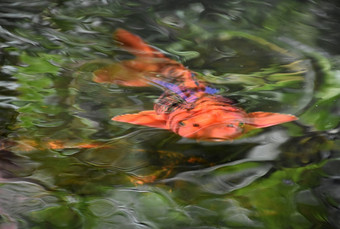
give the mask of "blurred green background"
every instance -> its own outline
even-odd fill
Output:
[[[1,0],[0,8],[0,228],[254,228],[339,228],[340,210],[339,162],[340,152],[339,128],[340,116],[340,45],[340,5],[338,1],[298,0],[182,0],[142,0],[138,1],[120,0]],[[110,121],[113,116],[152,108],[161,91],[154,88],[130,88],[95,83],[91,80],[93,71],[109,63],[121,61],[132,57],[114,44],[111,33],[118,28],[124,28],[140,36],[155,47],[199,74],[201,78],[220,90],[221,94],[237,101],[237,105],[248,111],[260,111],[290,113],[299,117],[298,121],[260,130],[234,142],[208,143],[185,139],[167,131]],[[104,146],[89,149],[76,147],[78,143],[99,143]],[[51,142],[59,142],[63,147],[51,147]]]

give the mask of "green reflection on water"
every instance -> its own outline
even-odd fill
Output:
[[[17,1],[16,5],[4,1],[0,10],[8,9],[15,14],[25,12],[22,17],[2,16],[0,62],[4,81],[13,76],[17,79],[19,96],[11,104],[17,106],[18,117],[10,118],[8,108],[2,110],[1,122],[5,122],[1,136],[15,146],[1,148],[0,224],[28,228],[147,228],[222,228],[311,228],[330,228],[337,225],[337,213],[333,206],[338,206],[339,198],[333,190],[339,190],[332,178],[337,176],[337,160],[340,148],[338,139],[339,113],[339,58],[328,53],[336,53],[337,47],[333,44],[322,45],[329,31],[337,17],[333,15],[319,25],[319,18],[324,20],[328,12],[333,12],[331,3],[316,4],[311,1],[279,1],[275,3],[268,1],[85,1],[35,1],[27,8],[28,1]],[[220,89],[220,93],[236,100],[238,105],[250,111],[261,110],[299,114],[300,121],[253,133],[245,138],[234,142],[208,143],[186,140],[165,131],[110,122],[112,116],[151,108],[161,92],[153,88],[134,89],[108,85],[100,85],[91,81],[92,71],[107,64],[130,58],[111,41],[111,32],[118,27],[129,29],[197,72],[202,78]],[[75,143],[98,141],[106,146],[91,149],[72,147]],[[46,142],[60,140],[68,147],[48,150]],[[6,73],[6,65],[17,69]],[[1,95],[9,93],[1,88]]]

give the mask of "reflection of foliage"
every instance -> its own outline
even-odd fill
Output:
[[[248,208],[253,208],[257,209],[257,213],[254,217],[261,220],[264,224],[266,228],[277,228],[280,221],[280,228],[290,227],[292,225],[301,225],[297,228],[310,228],[312,224],[309,220],[317,216],[319,220],[312,223],[314,225],[329,225],[325,219],[325,215],[322,203],[317,201],[314,197],[308,196],[308,189],[301,188],[301,186],[310,187],[311,184],[315,185],[320,177],[319,165],[310,165],[312,166],[293,169],[286,169],[273,173],[269,179],[257,181],[245,188],[234,192],[232,195]],[[301,208],[304,208],[303,215],[297,211]],[[281,220],[283,217],[285,220]]]
[[[331,67],[329,60],[313,51],[320,36],[326,44],[330,35],[337,42],[336,30],[316,36],[323,25],[311,26],[319,23],[318,18],[328,19],[327,4],[321,1],[259,1],[237,0],[140,1],[128,0],[109,1],[93,0],[34,1],[18,0],[14,3],[1,3],[1,39],[4,43],[3,47],[14,47],[27,50],[20,57],[23,63],[16,74],[21,94],[15,104],[19,107],[18,128],[19,137],[46,138],[79,138],[85,141],[94,131],[110,133],[101,135],[105,138],[129,131],[133,133],[116,144],[119,148],[85,150],[81,149],[50,150],[31,152],[28,156],[37,167],[32,176],[52,185],[57,189],[47,194],[34,188],[32,184],[2,184],[2,188],[15,187],[4,194],[17,194],[13,199],[20,195],[35,192],[29,205],[25,205],[24,210],[33,226],[69,228],[74,227],[94,228],[131,227],[171,228],[182,227],[278,228],[287,227],[302,228],[319,227],[328,228],[324,206],[313,194],[321,179],[321,170],[328,157],[318,157],[323,151],[339,152],[339,142],[334,142],[334,149],[326,134],[339,125],[340,90],[339,72]],[[134,91],[117,87],[101,86],[89,83],[90,72],[104,62],[87,63],[75,74],[65,74],[60,66],[70,62],[110,57],[114,62],[128,57],[111,42],[111,32],[118,27],[123,27],[141,36],[157,47],[170,52],[172,56],[202,74],[206,80],[225,90],[225,94],[248,99],[244,105],[247,109],[290,110],[299,111],[302,128],[293,123],[285,125],[294,136],[279,147],[277,143],[272,144],[281,155],[277,159],[249,161],[247,156],[256,144],[268,144],[257,139],[255,144],[246,145],[247,139],[241,140],[240,145],[233,143],[201,146],[199,142],[186,145],[181,142],[171,141],[168,133],[153,130],[132,132],[136,128],[123,125],[101,125],[109,123],[111,115],[145,109],[157,95],[154,91]],[[336,210],[338,205],[337,195],[332,192],[339,186],[329,178],[331,185],[324,184],[324,190],[318,192]],[[133,183],[142,185],[141,178],[137,183],[130,180],[150,175],[159,179],[147,179],[164,183],[129,188]],[[338,160],[334,159],[326,168],[330,176],[338,177]],[[321,130],[324,137],[305,137],[309,130]],[[262,136],[270,138],[271,130],[266,130]],[[307,74],[316,72],[316,80]],[[306,89],[307,81],[314,86]],[[143,148],[155,148],[148,153]],[[16,13],[23,15],[13,20]],[[169,183],[158,178],[169,178]],[[1,63],[9,64],[1,58]],[[300,97],[308,98],[300,102]],[[220,167],[221,163],[231,163]]]
[[[62,123],[59,119],[59,121],[51,119],[49,123],[46,123],[45,117],[49,115],[53,116],[62,111],[55,106],[49,105],[47,101],[49,97],[55,94],[55,89],[52,88],[53,84],[52,80],[48,76],[48,74],[54,76],[59,72],[59,67],[54,64],[61,64],[61,58],[55,55],[43,54],[38,57],[31,57],[24,53],[21,58],[24,63],[29,66],[20,67],[16,75],[21,85],[20,89],[21,95],[21,101],[15,102],[20,106],[19,110],[20,114],[18,118],[21,122],[21,127],[30,129],[37,125],[38,126],[56,126]]]
[[[304,165],[309,164],[315,163],[321,161],[325,159],[329,153],[328,152],[332,146],[332,143],[325,138],[324,136],[312,135],[313,136],[293,137],[286,142],[280,146],[282,153],[277,161],[277,165],[285,167],[300,167]]]
[[[18,71],[15,76],[18,80],[19,84],[20,99],[14,102],[19,108],[18,122],[17,126],[23,138],[37,137],[41,140],[46,138],[47,139],[52,137],[56,139],[61,138],[77,138],[81,136],[79,129],[85,129],[87,137],[90,132],[93,125],[90,121],[81,117],[75,118],[70,115],[67,111],[68,106],[67,102],[71,89],[66,88],[70,79],[66,76],[61,75],[61,65],[64,61],[62,56],[49,54],[41,54],[38,56],[33,56],[23,53],[20,58],[24,66],[18,67]],[[77,131],[76,135],[71,133]]]
[[[340,71],[335,71],[331,69],[331,66],[328,60],[322,56],[318,54],[310,54],[315,61],[315,65],[317,77],[316,86],[315,98],[316,102],[309,107],[301,116],[301,120],[306,123],[313,126],[316,130],[329,130],[334,128],[338,126],[340,122],[340,117],[338,109],[340,105]]]

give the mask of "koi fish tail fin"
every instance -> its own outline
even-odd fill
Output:
[[[121,43],[121,47],[125,49],[137,57],[141,57],[160,58],[165,58],[164,54],[157,50],[153,48],[143,41],[140,37],[133,34],[123,29],[118,29],[113,33],[113,38],[117,41]]]
[[[173,61],[167,58],[159,51],[153,48],[147,44],[139,37],[123,29],[117,29],[113,35],[114,39],[119,42],[122,48],[136,56],[136,58],[131,60],[126,60],[119,63],[115,63],[95,71],[93,81],[101,83],[112,83],[125,86],[140,87],[150,86],[151,78],[160,71],[164,64],[171,62]]]
[[[119,42],[121,47],[137,57],[135,59],[122,62],[126,67],[142,72],[147,73],[153,73],[158,72],[165,66],[163,65],[178,63],[166,57],[163,53],[152,47],[143,41],[140,37],[133,34],[123,29],[118,29],[113,33],[113,38],[118,42]]]

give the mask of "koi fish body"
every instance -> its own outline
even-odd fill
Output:
[[[118,29],[114,34],[115,40],[119,42],[123,48],[137,57],[132,60],[128,60],[102,68],[94,72],[94,81],[99,82],[114,83],[125,86],[156,86],[162,89],[164,92],[155,104],[153,110],[142,111],[138,113],[120,115],[113,118],[114,122],[115,121],[166,129],[184,137],[210,141],[219,141],[235,139],[250,130],[256,128],[263,128],[295,120],[297,119],[294,115],[265,112],[260,112],[246,113],[244,110],[233,105],[233,102],[229,99],[217,94],[218,90],[209,86],[196,78],[196,73],[190,70],[174,60],[167,58],[164,54],[148,45],[139,37],[134,35],[123,29]]]

